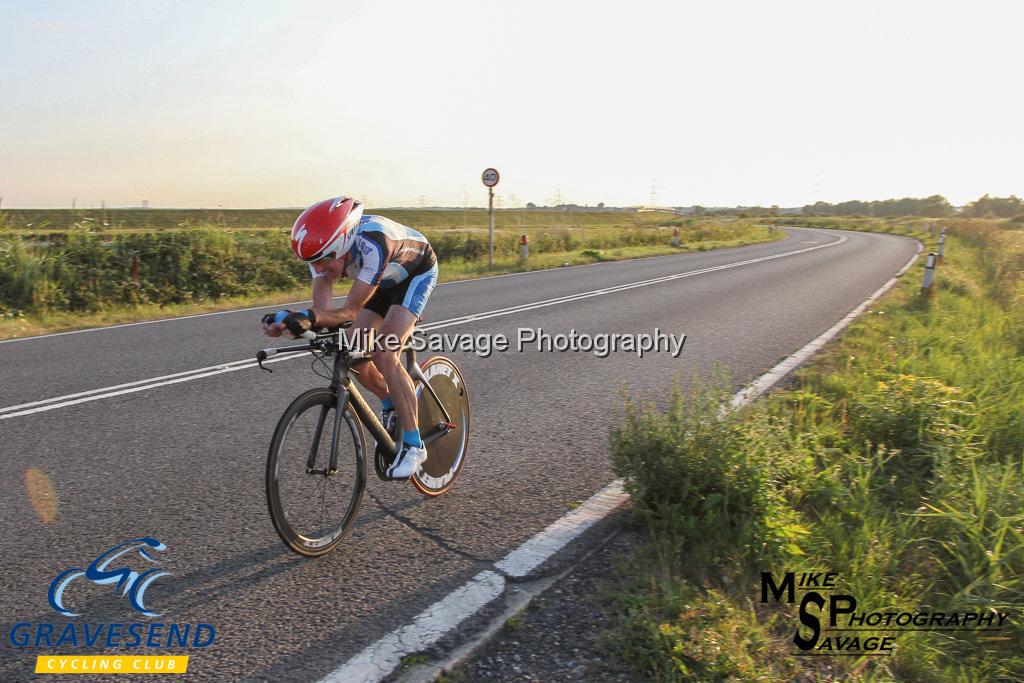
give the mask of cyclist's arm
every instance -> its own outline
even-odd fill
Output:
[[[344,322],[353,320],[359,312],[369,300],[377,289],[377,285],[371,285],[356,278],[347,296],[345,304],[342,308],[329,309],[330,299],[327,300],[328,307],[314,306],[314,312],[316,316],[317,324],[329,327],[334,327]]]
[[[331,277],[325,273],[315,274],[312,283],[312,300],[314,309],[327,310],[331,308],[333,283]]]

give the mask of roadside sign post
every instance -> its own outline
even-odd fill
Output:
[[[493,200],[494,196],[493,187],[498,184],[500,177],[498,171],[493,168],[486,168],[482,174],[482,182],[488,189],[489,238],[488,267],[493,269],[494,243],[494,223]]]

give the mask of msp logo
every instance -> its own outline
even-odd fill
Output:
[[[769,572],[761,572],[761,603],[768,603],[771,596],[777,603],[799,604],[798,613],[800,624],[795,631],[793,642],[798,649],[794,654],[800,656],[887,656],[893,653],[899,636],[912,631],[970,631],[999,632],[1014,613],[994,609],[974,611],[868,611],[858,608],[860,602],[855,595],[838,589],[838,572],[811,571],[799,573],[785,571],[780,582]],[[798,601],[797,591],[803,593]]]
[[[70,607],[69,591],[77,595],[86,593],[91,585],[113,587],[113,596],[125,599],[131,610],[146,618],[159,617],[161,613],[149,608],[146,603],[146,591],[156,580],[172,574],[161,566],[161,557],[167,546],[154,537],[144,536],[119,543],[97,556],[86,568],[72,567],[57,574],[50,584],[47,596],[50,607],[60,615],[72,619],[64,623],[45,622],[19,622],[10,627],[9,641],[14,648],[47,651],[36,658],[36,673],[133,673],[186,673],[188,654],[160,655],[133,654],[143,648],[160,651],[211,647],[215,639],[215,628],[209,623],[166,623],[155,620],[146,621],[96,622],[75,620],[82,615]]]
[[[116,583],[115,592],[120,591],[122,596],[127,596],[131,607],[146,616],[160,616],[146,608],[144,602],[144,593],[148,586],[157,578],[170,574],[159,567],[150,568],[142,572],[135,571],[128,566],[108,570],[108,565],[137,549],[139,558],[158,565],[159,561],[145,551],[149,549],[163,552],[167,546],[153,537],[144,537],[124,542],[110,549],[95,559],[85,571],[78,568],[69,569],[59,574],[51,584],[48,596],[51,607],[59,613],[68,617],[75,617],[81,614],[68,610],[63,603],[65,590],[73,580],[83,576],[97,585],[107,585]]]

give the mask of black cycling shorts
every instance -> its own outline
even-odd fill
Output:
[[[400,305],[411,311],[417,318],[421,316],[431,293],[436,284],[438,273],[438,268],[436,262],[432,267],[418,274],[412,275],[401,282],[389,288],[378,288],[371,298],[365,304],[364,308],[373,311],[382,317],[386,316],[388,309],[394,305]]]

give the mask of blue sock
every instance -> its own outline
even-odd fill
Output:
[[[418,447],[423,447],[423,443],[418,429],[414,430],[404,431],[402,438],[404,442],[410,445]]]
[[[381,405],[383,410],[394,410],[394,404],[389,395],[382,400]]]

